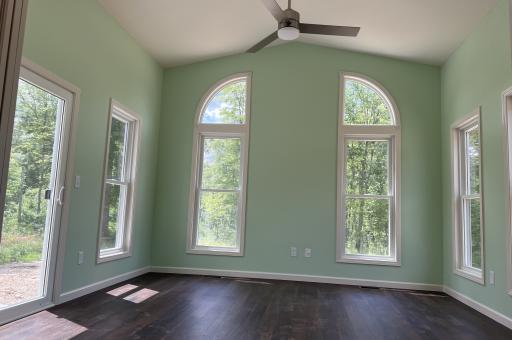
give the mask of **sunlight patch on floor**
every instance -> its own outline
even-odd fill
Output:
[[[134,289],[138,288],[138,286],[130,284],[127,284],[111,290],[106,293],[108,294],[116,297],[126,293]]]
[[[126,297],[123,299],[137,304],[142,302],[159,293],[160,292],[156,291],[150,289],[144,288]]]
[[[88,330],[87,328],[78,324],[47,311],[43,311],[0,327],[0,339],[27,339],[27,334],[24,333],[25,329],[30,330],[29,339],[43,339],[47,340],[60,339],[70,339]]]

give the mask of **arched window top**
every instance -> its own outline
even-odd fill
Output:
[[[226,78],[216,84],[206,93],[201,102],[198,122],[200,125],[205,124],[246,125],[248,117],[248,91],[250,74],[237,74]]]
[[[384,126],[399,126],[398,110],[394,101],[388,92],[379,84],[375,81],[363,76],[354,74],[343,74],[343,125]]]

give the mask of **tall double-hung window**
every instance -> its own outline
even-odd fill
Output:
[[[400,162],[400,127],[397,107],[388,92],[376,82],[364,76],[344,73],[341,77],[338,153],[338,213],[337,258],[338,262],[387,265],[400,265],[400,202],[399,198]]]
[[[484,285],[484,267],[483,236],[481,166],[481,144],[480,121],[480,108],[453,125],[452,131],[453,203],[454,253],[454,259],[455,273]]]
[[[192,175],[190,193],[187,252],[197,254],[224,255],[242,256],[244,243],[245,213],[249,132],[250,90],[251,76],[248,72],[231,76],[219,82],[208,91],[200,102],[195,124],[193,154]]]
[[[137,114],[130,111],[115,101],[111,100],[106,151],[101,210],[100,228],[99,232],[97,262],[103,262],[129,256],[131,252],[131,243],[136,173],[140,120]]]

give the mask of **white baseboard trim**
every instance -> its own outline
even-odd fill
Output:
[[[160,273],[185,274],[194,275],[218,276],[276,280],[297,281],[346,285],[365,286],[384,288],[405,289],[431,291],[443,291],[442,285],[422,283],[418,283],[391,281],[347,278],[327,276],[306,275],[282,273],[246,271],[222,270],[216,269],[173,267],[169,267],[153,266],[150,271]]]
[[[57,302],[55,303],[60,304],[69,301],[105,288],[123,281],[128,280],[147,273],[151,271],[151,266],[145,267],[128,272],[97,282],[60,294]]]
[[[450,296],[459,301],[483,314],[497,322],[511,329],[512,329],[512,318],[509,317],[499,312],[494,310],[487,306],[449,287],[445,286],[444,287],[443,291]]]

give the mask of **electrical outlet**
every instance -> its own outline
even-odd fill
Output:
[[[75,188],[78,188],[76,189],[80,188],[81,180],[80,176],[78,175],[76,176],[75,177]]]
[[[312,254],[311,248],[305,248],[304,251],[304,257],[309,258],[313,255]]]
[[[297,255],[297,247],[292,246],[290,249],[291,253],[292,258],[293,257],[296,257]]]
[[[491,270],[489,273],[489,284],[492,286],[494,286],[495,282],[495,272]]]
[[[82,251],[78,251],[78,264],[80,265],[84,263],[84,252]]]

